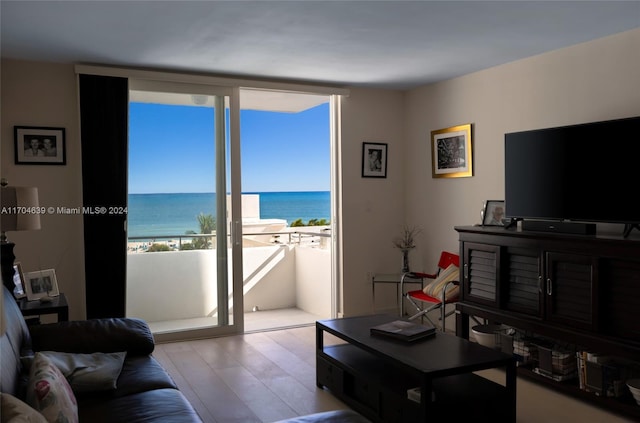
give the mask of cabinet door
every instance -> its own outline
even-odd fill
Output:
[[[599,278],[598,301],[598,331],[609,336],[617,337],[627,341],[640,342],[640,297],[640,257],[633,258],[612,258],[600,260]]]
[[[463,300],[498,307],[499,301],[500,257],[500,247],[493,245],[470,243],[465,242],[463,249]]]
[[[581,255],[546,252],[546,320],[581,329],[594,330],[594,321],[593,317],[595,312],[594,302],[598,268],[597,258]]]
[[[541,258],[539,250],[531,249],[522,249],[507,247],[503,259],[503,263],[505,267],[505,274],[503,286],[504,308],[508,310],[522,313],[538,317],[543,317],[544,292],[543,288]]]

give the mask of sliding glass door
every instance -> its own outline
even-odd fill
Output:
[[[191,75],[78,65],[82,122],[84,202],[86,206],[108,204],[127,206],[128,213],[107,227],[103,222],[93,224],[85,217],[87,277],[87,315],[97,317],[126,316],[142,318],[149,323],[158,341],[208,337],[254,330],[245,325],[244,311],[264,324],[266,314],[253,312],[281,307],[297,308],[320,317],[335,317],[341,308],[340,195],[340,95],[349,93],[343,89]],[[312,211],[298,207],[299,193],[317,200]],[[240,97],[242,96],[243,169],[241,174]],[[292,198],[293,211],[273,213],[274,201],[290,208]],[[320,133],[319,144],[311,141]],[[251,246],[251,255],[242,249]]]
[[[313,324],[317,320],[332,318],[335,301],[333,279],[335,268],[332,255],[334,238],[332,204],[332,141],[330,121],[331,113],[330,95],[249,88],[244,88],[240,91],[242,163],[242,195],[244,287],[244,331],[256,331]]]
[[[240,183],[235,181],[234,161],[239,161],[231,139],[237,136],[237,90],[212,86],[139,80],[130,80],[129,139],[129,195],[127,231],[128,235],[126,307],[126,316],[146,319],[158,340],[173,340],[238,332],[243,330],[241,310],[234,316],[234,306],[242,305],[241,225],[233,212],[239,209]]]

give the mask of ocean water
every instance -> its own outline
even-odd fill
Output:
[[[200,213],[216,215],[215,210],[215,202],[216,198],[214,193],[172,193],[168,194],[128,194],[128,237],[171,235],[181,235],[190,230],[198,232],[199,228],[197,217]],[[330,191],[311,191],[309,192],[280,192],[246,193],[260,195],[260,217],[264,219],[277,218],[286,220],[288,225],[299,218],[306,222],[312,219],[323,219],[330,220]]]

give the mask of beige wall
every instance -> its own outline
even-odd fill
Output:
[[[458,246],[454,226],[479,223],[483,200],[504,200],[504,134],[508,132],[634,116],[640,115],[640,30],[634,30],[515,62],[410,91],[406,96],[404,125],[406,137],[404,160],[407,221],[419,224],[424,228],[426,238],[417,251],[427,266],[434,266],[440,251],[446,249],[456,253]],[[431,177],[430,131],[464,123],[472,123],[474,136],[474,176],[470,178],[446,179]]]
[[[640,114],[640,31],[635,30],[530,58],[406,92],[398,105],[398,93],[370,90],[355,90],[343,103],[344,235],[344,255],[345,315],[354,315],[371,311],[372,292],[366,274],[399,272],[401,254],[390,245],[401,224],[418,225],[423,228],[416,250],[411,253],[412,270],[434,271],[441,250],[458,251],[457,235],[453,226],[479,224],[482,204],[486,199],[504,200],[503,145],[506,132],[634,116]],[[434,179],[431,175],[430,131],[472,122],[474,141],[474,176],[470,178]],[[358,170],[361,142],[370,140],[389,142],[389,178],[382,180],[361,178]],[[376,308],[389,309],[395,306],[394,286],[379,285],[376,289]]]
[[[371,274],[395,272],[401,269],[401,254],[393,247],[392,240],[404,225],[404,164],[403,93],[398,91],[363,89],[352,89],[349,97],[342,99],[342,183],[343,270],[343,290],[345,300],[340,310],[347,316],[372,312]],[[387,178],[362,178],[362,142],[378,142],[387,143]],[[390,304],[395,307],[396,290],[386,289],[376,293],[376,300],[386,297],[387,301],[377,305],[382,308]]]
[[[342,103],[342,198],[344,300],[341,309],[346,316],[372,312],[370,274],[377,272],[395,272],[401,268],[401,255],[390,243],[404,223],[421,226],[424,230],[411,257],[412,269],[432,270],[440,250],[458,251],[457,236],[453,226],[478,223],[483,200],[504,198],[503,142],[504,132],[640,115],[640,29],[624,33],[501,66],[407,92],[355,88]],[[1,174],[13,184],[39,186],[42,206],[81,205],[81,174],[75,77],[72,66],[3,60],[1,76]],[[70,297],[72,318],[84,317],[83,244],[81,218],[77,216],[43,215],[42,231],[8,234],[16,243],[16,255],[27,270],[55,267],[61,289]],[[431,174],[430,131],[463,123],[474,123],[474,178],[432,179]],[[12,129],[14,125],[61,126],[67,129],[67,166],[14,166]],[[361,178],[362,145],[364,141],[389,143],[387,179]],[[387,287],[376,293],[377,307],[395,307],[395,290]]]
[[[76,207],[82,205],[81,162],[81,153],[80,149],[76,81],[73,65],[67,65],[3,60],[1,72],[1,158],[0,175],[8,179],[10,186],[36,186],[39,190],[40,205],[48,207]],[[85,317],[84,266],[82,216],[54,214],[41,215],[41,230],[9,233],[7,237],[16,244],[14,251],[25,272],[42,269],[55,269],[60,291],[64,292],[70,302],[70,319],[80,319]],[[66,166],[14,165],[13,125],[60,127],[66,128]]]

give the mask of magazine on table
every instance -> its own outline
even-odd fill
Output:
[[[384,336],[406,341],[412,341],[434,335],[436,331],[435,327],[431,325],[428,326],[402,320],[398,320],[372,327],[371,327],[370,331],[372,335],[377,335]]]

